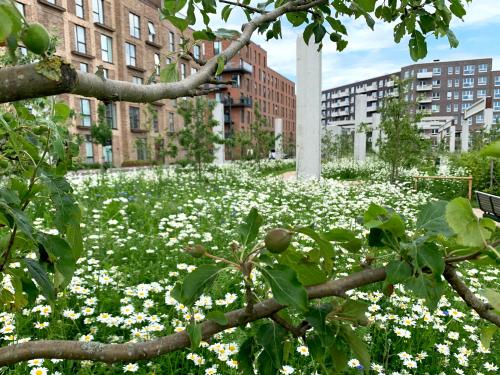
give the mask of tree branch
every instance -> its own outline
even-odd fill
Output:
[[[268,12],[262,9],[257,8],[247,5],[237,2],[235,2],[227,0],[219,0],[220,3],[223,3],[246,9],[251,11],[252,12],[261,14],[265,14],[268,13]]]
[[[240,50],[249,43],[252,35],[258,27],[274,20],[287,13],[299,10],[305,10],[327,2],[327,0],[297,0],[288,2],[277,8],[259,16],[246,23],[240,36],[232,41],[230,45],[220,54],[213,57],[196,73],[178,82],[143,85],[114,80],[102,80],[98,75],[76,71],[69,63],[63,63],[61,67],[61,78],[53,81],[36,71],[37,64],[32,64],[0,68],[0,103],[10,102],[25,99],[69,93],[89,97],[93,97],[104,102],[117,101],[123,101],[139,103],[147,103],[165,99],[174,99],[180,97],[198,95],[200,91],[192,91],[198,89],[215,75],[218,64],[218,57],[222,56],[228,62]]]
[[[466,304],[477,312],[480,317],[491,322],[500,328],[500,316],[494,312],[489,304],[485,303],[477,297],[459,277],[454,266],[446,265],[443,275],[448,282],[451,286],[459,295],[466,303]]]
[[[0,367],[36,358],[55,359],[88,360],[111,363],[149,359],[190,346],[190,341],[186,332],[181,332],[146,342],[119,344],[106,344],[95,342],[88,343],[77,341],[55,340],[42,340],[15,344],[0,348]],[[332,281],[322,284],[308,287],[307,290],[309,299],[316,299],[331,296],[343,296],[346,291],[384,280],[386,276],[384,268],[366,270]],[[241,326],[247,323],[268,317],[285,307],[272,298],[253,305],[253,313],[249,316],[244,308],[225,313],[228,323],[222,326],[212,321],[205,321],[201,326],[203,339],[206,340],[217,333],[233,327]]]

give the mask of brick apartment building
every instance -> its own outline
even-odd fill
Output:
[[[394,83],[391,77],[396,76],[402,79],[410,80],[410,88],[406,99],[415,102],[417,109],[431,116],[448,116],[453,117],[457,126],[457,137],[460,133],[464,111],[480,98],[485,97],[493,97],[494,120],[500,120],[500,71],[493,71],[493,60],[489,58],[455,61],[441,61],[437,60],[427,63],[414,64],[402,67],[400,71],[326,90],[322,94],[322,125],[333,124],[341,125],[354,120],[354,98],[357,93],[366,93],[368,97],[367,116],[371,117],[376,112],[385,96],[390,95],[394,92]],[[484,124],[484,115],[481,113],[467,120],[473,132]]]
[[[159,21],[159,10],[162,0],[18,0],[17,5],[28,21],[40,22],[54,35],[58,37],[57,54],[73,64],[76,69],[92,73],[102,66],[104,76],[110,79],[142,83],[154,78],[160,68],[174,59],[173,53],[179,48],[180,32],[166,21]],[[61,96],[78,113],[71,130],[82,137],[81,158],[86,163],[107,161],[119,166],[130,161],[163,160],[161,150],[171,137],[182,127],[182,118],[176,113],[176,100],[162,100],[148,105],[120,102],[106,104],[106,116],[113,129],[112,144],[103,148],[92,143],[90,137],[90,125],[97,120],[98,100],[72,95]],[[248,49],[259,53],[248,57],[255,59],[248,63],[255,65],[255,73],[245,76],[238,72],[246,89],[243,93],[253,99],[262,101],[264,112],[271,120],[275,117],[287,115],[287,129],[294,132],[295,101],[292,82],[287,81],[286,89],[291,93],[287,97],[276,94],[278,83],[284,91],[285,79],[266,67],[265,51],[252,44]],[[199,68],[193,60],[185,56],[178,61],[179,77],[183,78],[196,72]],[[209,58],[214,49],[214,42],[205,42],[193,47],[193,55],[202,58]],[[249,105],[242,107],[235,106],[230,112],[235,119],[235,110],[250,110]],[[239,99],[234,86],[229,92]],[[249,115],[245,114],[245,125]],[[228,63],[227,72],[232,68]],[[277,104],[269,97],[276,98]]]
[[[224,104],[225,130],[226,138],[239,131],[248,131],[250,123],[254,120],[254,106],[258,103],[260,112],[267,120],[267,130],[274,133],[274,120],[280,117],[283,121],[283,141],[285,148],[285,152],[292,152],[286,146],[295,143],[296,104],[295,89],[295,83],[289,80],[267,66],[267,52],[261,47],[253,42],[242,49],[227,63],[220,80],[233,82],[232,86],[222,93],[218,93],[214,96]],[[206,43],[205,51],[208,57],[214,56],[229,45],[230,41],[224,40]],[[236,151],[232,156],[233,150],[226,148],[226,158],[230,159],[239,157]]]

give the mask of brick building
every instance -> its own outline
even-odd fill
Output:
[[[43,23],[53,35],[58,37],[57,54],[73,64],[76,69],[87,72],[96,72],[99,67],[106,78],[137,83],[144,83],[155,79],[161,67],[178,57],[172,53],[179,49],[180,32],[166,21],[160,21],[158,13],[162,0],[19,0],[15,3],[28,21]],[[90,125],[98,120],[98,100],[71,95],[61,96],[77,113],[71,130],[82,137],[81,159],[88,163],[107,161],[117,166],[136,161],[163,160],[162,150],[170,137],[182,127],[182,118],[176,113],[176,100],[162,100],[149,105],[120,102],[106,104],[106,116],[113,129],[112,144],[103,148],[92,143],[90,137]],[[231,66],[241,58],[236,56],[223,73],[238,75],[242,87],[232,87],[228,92],[237,100],[227,113],[231,121],[226,124],[228,133],[231,126],[236,130],[241,124],[246,127],[252,118],[251,111],[253,100],[260,101],[264,114],[271,121],[277,117],[284,117],[284,130],[293,136],[295,129],[295,107],[294,84],[267,67],[265,50],[256,45],[252,44],[239,53],[254,71],[247,75],[241,70],[231,71]],[[184,78],[196,72],[199,67],[192,59],[184,55],[178,61],[179,77]],[[205,42],[193,47],[193,55],[202,59],[210,58],[214,51],[214,43]],[[248,97],[249,101],[240,101],[241,95]]]
[[[492,97],[494,114],[494,121],[500,121],[500,71],[493,71],[493,60],[489,58],[457,61],[435,61],[410,65],[402,67],[400,71],[326,90],[322,94],[322,125],[341,125],[352,122],[354,118],[354,96],[359,93],[366,93],[368,97],[367,118],[371,117],[377,110],[385,96],[390,95],[394,92],[394,83],[391,77],[396,76],[402,79],[410,80],[410,89],[405,99],[415,102],[417,109],[428,115],[440,117],[448,116],[453,117],[457,128],[457,134],[459,138],[461,129],[460,125],[464,122],[463,114],[474,102],[483,97]],[[472,132],[484,125],[484,115],[480,113],[467,120]]]
[[[292,152],[287,146],[295,143],[296,100],[295,95],[295,83],[289,80],[267,66],[267,52],[261,47],[255,43],[251,43],[239,51],[231,60],[226,63],[225,67],[220,80],[233,82],[232,87],[221,93],[215,94],[216,98],[224,104],[225,124],[225,130],[226,138],[238,131],[248,131],[250,123],[254,120],[254,106],[258,103],[261,114],[268,120],[268,130],[274,133],[274,120],[280,117],[283,121],[283,140],[286,154]],[[218,53],[229,45],[230,41],[224,40],[204,44],[207,57],[211,57]],[[231,149],[226,149],[226,158],[231,159],[239,156],[236,151],[234,156]]]

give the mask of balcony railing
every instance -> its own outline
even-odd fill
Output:
[[[417,79],[428,79],[433,77],[433,73],[431,72],[418,72],[417,75]]]
[[[224,106],[237,107],[252,107],[252,99],[248,97],[242,97],[238,99],[228,98],[223,99],[222,102]]]
[[[246,62],[243,61],[239,63],[232,62],[228,62],[225,66],[223,72],[239,72],[251,74],[253,73],[253,66],[250,64]]]
[[[416,87],[416,91],[432,91],[432,85],[428,84],[426,85],[417,85]]]

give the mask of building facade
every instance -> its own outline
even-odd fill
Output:
[[[199,67],[192,58],[184,54],[179,57],[180,32],[168,22],[159,20],[159,10],[162,0],[20,0],[15,3],[28,21],[42,23],[58,40],[56,53],[74,66],[78,70],[91,73],[98,71],[106,78],[142,84],[157,80],[161,68],[177,59],[178,73],[181,79],[197,72]],[[94,99],[70,95],[60,96],[77,114],[72,125],[72,131],[81,136],[81,160],[86,163],[109,162],[116,166],[131,165],[153,161],[164,162],[164,147],[182,126],[182,118],[177,114],[176,100],[162,100],[148,105],[122,102],[107,103],[105,111],[107,120],[112,126],[112,144],[104,147],[92,143],[90,135],[91,124],[98,121],[98,106],[103,104]],[[245,100],[241,101],[241,95],[262,102],[263,113],[271,120],[275,117],[287,115],[289,119],[287,123],[288,129],[294,129],[295,103],[292,82],[287,81],[288,97],[276,95],[278,78],[283,90],[285,80],[266,66],[265,51],[252,43],[249,48],[254,54],[247,63],[255,67],[255,74],[244,75],[242,71],[233,72],[239,76],[240,87],[231,87],[227,93],[237,100],[230,111],[232,122],[236,122],[237,111],[244,111],[242,123],[247,124],[252,115],[247,112],[252,109]],[[213,42],[204,42],[193,46],[192,55],[202,60],[211,57],[215,51]],[[228,74],[234,74],[230,70],[232,65],[240,60],[236,57],[226,68]],[[285,99],[288,106],[288,112],[283,109]],[[270,98],[279,98],[282,102],[275,102]]]
[[[254,119],[254,109],[257,104],[261,114],[267,119],[267,131],[274,132],[274,120],[279,118],[283,120],[283,129],[282,140],[285,146],[285,152],[287,152],[286,145],[295,144],[296,104],[295,83],[289,80],[269,67],[267,63],[267,52],[260,46],[251,42],[237,53],[231,60],[226,63],[224,70],[220,77],[222,81],[233,81],[232,86],[223,92],[213,95],[224,104],[225,130],[226,138],[231,136],[240,131],[248,131],[250,125]],[[211,57],[228,47],[230,41],[222,40],[206,44],[205,52],[207,57]],[[231,159],[239,157],[239,149],[226,148],[226,158]]]
[[[437,60],[427,63],[414,64],[402,67],[400,71],[374,78],[326,90],[322,94],[322,125],[340,125],[354,120],[354,96],[359,93],[366,93],[368,97],[368,104],[367,117],[371,117],[382,103],[383,98],[394,93],[394,83],[391,77],[396,76],[401,79],[409,80],[410,84],[406,99],[415,103],[417,110],[421,111],[427,115],[439,117],[453,117],[459,137],[462,123],[467,120],[473,132],[484,124],[484,115],[480,113],[466,120],[463,117],[464,111],[480,98],[487,97],[492,97],[494,114],[494,121],[500,120],[500,71],[493,71],[493,60],[489,58],[481,59],[454,61],[441,61]]]

